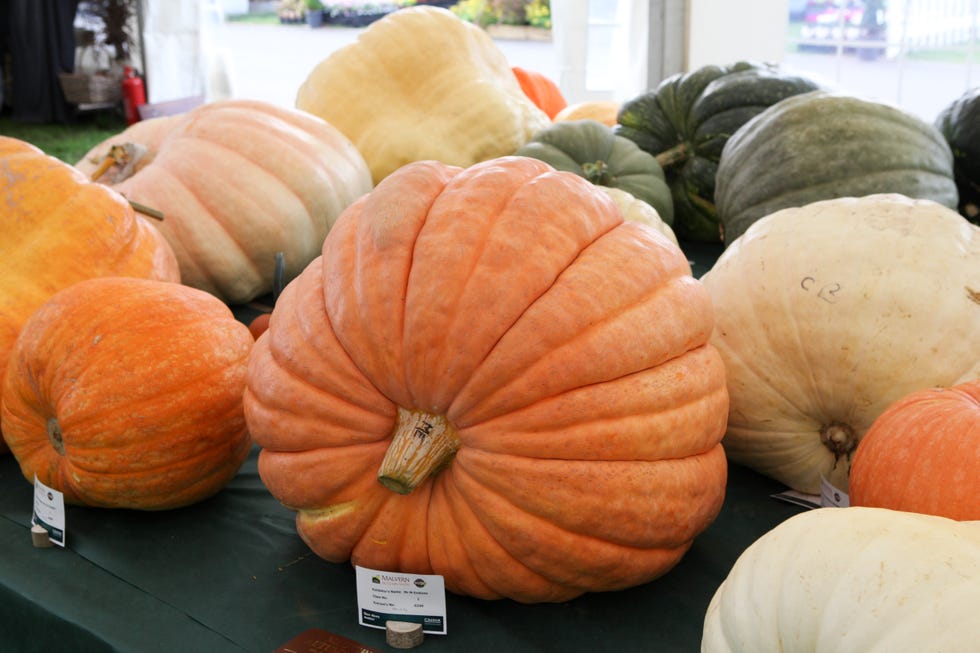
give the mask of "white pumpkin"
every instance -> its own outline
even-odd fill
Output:
[[[939,203],[890,194],[828,200],[781,211],[762,218],[731,245],[702,279],[714,302],[717,323],[711,340],[725,361],[731,404],[724,445],[730,459],[804,492],[819,493],[821,475],[839,489],[847,490],[851,456],[870,424],[893,402],[910,392],[929,387],[948,387],[980,376],[980,229]]]
[[[980,522],[959,522],[940,517],[875,508],[820,508],[790,518],[758,539],[741,555],[713,597],[705,614],[701,653],[898,653],[959,653],[978,650],[980,640]]]

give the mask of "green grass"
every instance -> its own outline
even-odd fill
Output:
[[[92,147],[125,129],[126,125],[122,117],[114,112],[98,112],[79,116],[75,124],[35,124],[16,121],[7,116],[0,117],[0,135],[12,137],[31,143],[48,154],[73,165],[87,153]]]
[[[225,20],[228,22],[257,24],[279,24],[279,20],[278,16],[275,12],[259,13],[259,12],[227,16]]]
[[[915,60],[965,64],[968,63],[980,63],[980,41],[975,41],[972,45],[968,43],[954,45],[941,49],[919,50],[911,51],[906,54],[907,58]]]

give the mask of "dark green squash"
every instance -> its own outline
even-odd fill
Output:
[[[817,91],[785,99],[753,118],[728,140],[721,157],[716,178],[716,208],[727,246],[758,219],[782,209],[840,197],[859,197],[880,193],[897,193],[913,198],[930,199],[955,210],[958,193],[953,178],[953,156],[946,141],[934,126],[894,106],[837,93]]]
[[[631,140],[615,135],[612,128],[595,120],[558,121],[537,132],[515,154],[541,160],[560,170],[571,172],[585,178],[594,184],[623,190],[652,206],[666,224],[672,225],[674,213],[671,192],[666,183],[664,172],[654,156],[642,150]]]
[[[700,242],[721,242],[719,226],[714,206],[715,176],[720,155],[728,138],[748,120],[785,97],[818,89],[816,82],[782,72],[777,66],[744,61],[727,66],[705,66],[689,73],[675,75],[664,80],[653,90],[623,104],[617,117],[616,134],[632,140],[642,149],[656,156],[664,171],[673,196],[675,217],[673,227],[679,239]]]
[[[980,224],[980,87],[968,91],[945,107],[938,115],[934,124],[940,131],[951,148],[954,160],[954,177],[959,195],[958,211],[974,224]]]

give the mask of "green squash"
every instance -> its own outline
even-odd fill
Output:
[[[955,210],[958,196],[953,176],[953,158],[949,145],[935,127],[894,106],[837,93],[817,91],[785,99],[753,118],[729,139],[722,153],[716,177],[716,208],[727,246],[758,219],[782,209],[840,197],[859,197],[882,193],[898,193],[908,197],[932,200]]]
[[[667,185],[664,172],[654,156],[642,150],[631,140],[615,135],[612,128],[595,120],[560,121],[536,132],[527,143],[517,150],[516,154],[544,161],[556,169],[575,173],[596,185],[623,190],[652,206],[667,225],[673,224],[674,211],[671,192]]]
[[[961,214],[974,224],[980,224],[980,87],[968,91],[948,105],[940,112],[934,124],[940,131],[951,148],[954,159],[954,177],[959,195],[958,209]]]
[[[689,73],[675,75],[664,80],[653,90],[623,104],[617,117],[616,134],[632,140],[642,149],[656,156],[664,171],[673,196],[675,216],[673,228],[680,240],[719,243],[721,237],[714,204],[715,176],[722,149],[730,136],[747,121],[773,104],[787,97],[817,89],[819,85],[808,79],[787,74],[774,65],[743,61],[727,66],[705,66]]]

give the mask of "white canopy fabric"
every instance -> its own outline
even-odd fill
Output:
[[[224,49],[216,47],[216,31],[222,29],[223,13],[220,4],[213,0],[142,0],[142,39],[148,102],[152,104],[202,95],[206,101],[231,97],[233,88],[233,72],[230,58]]]

